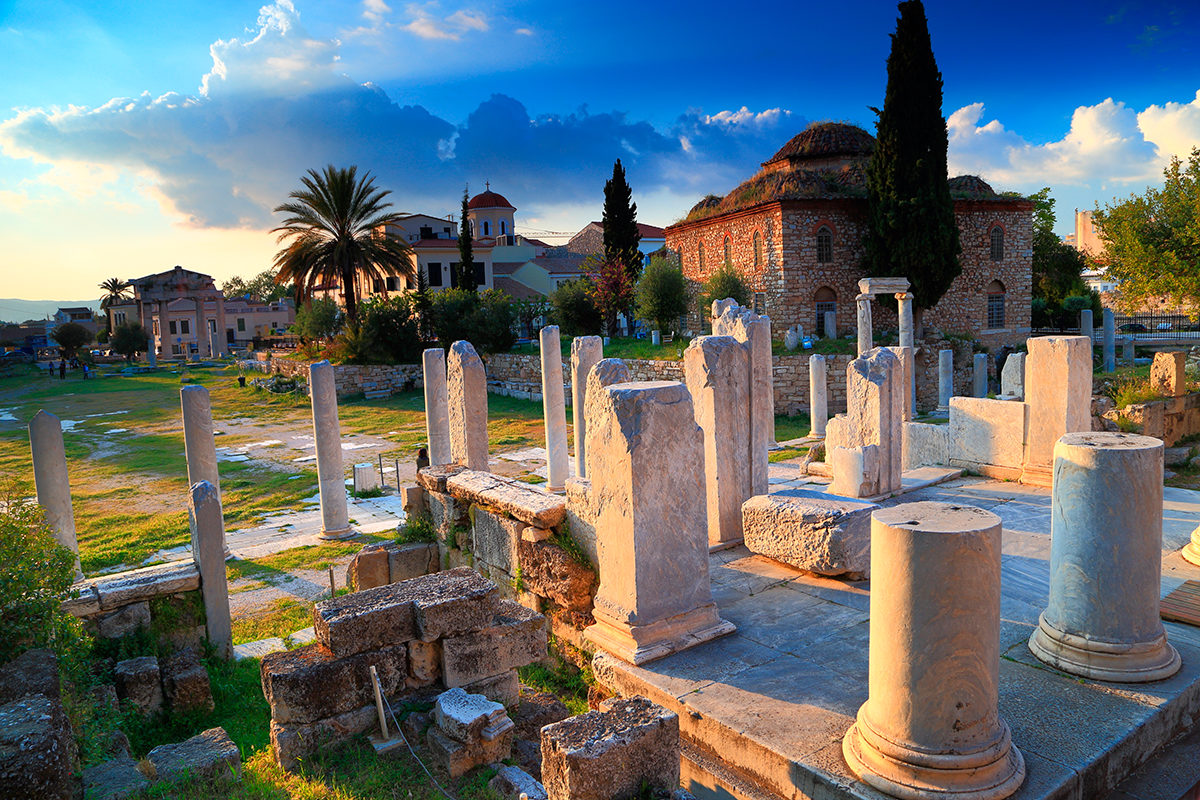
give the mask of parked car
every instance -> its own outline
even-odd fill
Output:
[[[0,355],[0,364],[31,363],[35,360],[31,354],[21,351],[8,351]]]
[[[1125,333],[1143,333],[1148,332],[1148,328],[1144,324],[1138,323],[1127,323],[1122,325],[1118,329],[1119,331]]]

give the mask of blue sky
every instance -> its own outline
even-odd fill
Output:
[[[0,179],[1,295],[32,298],[86,298],[105,277],[133,277],[179,264],[224,278],[265,269],[275,250],[271,213],[307,167],[355,163],[376,173],[402,211],[455,212],[464,182],[477,192],[487,180],[518,207],[518,229],[571,232],[599,215],[603,182],[617,156],[625,162],[643,221],[666,226],[703,195],[728,191],[810,120],[841,119],[873,129],[871,106],[883,102],[889,39],[897,14],[894,2],[703,3],[399,2],[395,0],[165,3],[0,2]],[[932,0],[926,4],[935,53],[944,77],[952,174],[979,173],[997,188],[1029,192],[1049,184],[1058,203],[1060,233],[1070,231],[1072,209],[1107,203],[1158,182],[1166,159],[1200,144],[1200,8],[1194,3],[968,3]]]

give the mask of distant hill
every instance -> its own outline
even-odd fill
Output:
[[[99,312],[100,301],[97,297],[85,300],[31,300],[4,298],[0,298],[0,321],[16,323],[34,319],[43,319],[54,314],[59,307],[90,307],[95,314]]]

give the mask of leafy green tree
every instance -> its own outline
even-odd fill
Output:
[[[55,327],[50,337],[59,345],[66,357],[74,357],[80,349],[92,341],[94,337],[91,331],[78,323],[68,322]]]
[[[678,327],[679,318],[688,312],[689,298],[687,281],[675,259],[661,256],[653,256],[638,282],[636,289],[637,318],[653,323],[661,332],[675,331]]]
[[[700,297],[701,305],[701,319],[707,318],[711,312],[711,305],[713,301],[732,297],[740,306],[750,306],[751,292],[731,263],[727,261],[720,269],[710,275],[709,279],[704,283]]]
[[[1032,289],[1033,297],[1046,299],[1049,306],[1062,305],[1065,298],[1072,295],[1085,296],[1089,292],[1080,275],[1087,264],[1082,253],[1061,241],[1054,231],[1056,219],[1054,211],[1055,200],[1050,195],[1050,188],[1046,187],[1029,196],[1034,205],[1033,220]]]
[[[221,290],[227,298],[247,297],[257,302],[272,303],[294,294],[294,287],[290,284],[280,284],[276,282],[274,271],[267,269],[247,280],[235,275],[221,285]]]
[[[606,335],[615,337],[617,330],[617,321],[618,315],[629,310],[633,303],[635,286],[625,265],[619,261],[590,259],[584,264],[588,271],[590,297],[601,317]]]
[[[636,219],[637,206],[632,200],[632,192],[627,182],[621,162],[618,158],[614,164],[612,178],[605,183],[602,219],[604,255],[605,261],[622,263],[629,274],[630,283],[636,283],[642,271],[643,261],[639,248],[641,238]]]
[[[523,338],[532,338],[535,334],[535,326],[540,321],[549,317],[551,310],[551,305],[548,299],[540,297],[536,297],[514,301],[513,306],[514,318]]]
[[[413,295],[399,295],[386,298],[378,297],[364,302],[361,326],[361,333],[371,347],[370,357],[382,363],[401,364],[419,363],[423,345],[419,330],[419,320],[415,311],[415,301]]]
[[[878,115],[876,145],[867,169],[868,219],[863,268],[867,275],[908,277],[917,308],[930,308],[941,298],[961,271],[959,236],[947,180],[947,127],[942,112],[942,78],[933,55],[924,9],[920,0],[907,0],[899,4],[900,15],[887,63],[888,81],[882,110],[874,109]]]
[[[335,301],[330,298],[324,297],[311,300],[297,309],[295,321],[290,329],[303,340],[328,339],[337,334],[343,326],[343,317]]]
[[[489,289],[479,294],[479,303],[470,321],[471,336],[470,341],[481,351],[489,353],[505,352],[511,349],[516,340],[514,304],[511,297],[501,290]]]
[[[590,280],[585,276],[562,283],[549,296],[552,309],[552,318],[560,327],[562,333],[568,336],[598,335],[602,332],[603,320],[592,299],[592,288]]]
[[[469,322],[478,304],[478,297],[475,293],[460,287],[441,290],[432,297],[431,320],[434,336],[438,342],[438,346],[446,350],[457,340],[463,339],[470,340]]]
[[[417,273],[415,290],[412,295],[414,313],[417,319],[419,335],[423,341],[431,337],[431,317],[432,293],[429,287],[425,271],[418,268]]]
[[[1200,148],[1193,148],[1185,163],[1175,156],[1164,170],[1164,186],[1160,189],[1150,188],[1142,195],[1133,196],[1094,212],[1094,221],[1105,247],[1103,265],[1108,276],[1118,282],[1121,305],[1135,308],[1141,301],[1153,298],[1165,298],[1177,304],[1194,309],[1200,306]]]
[[[411,275],[413,267],[410,247],[393,226],[400,218],[399,213],[386,211],[392,204],[383,200],[391,193],[375,187],[373,177],[368,173],[359,178],[356,165],[341,169],[329,164],[321,174],[311,169],[300,179],[305,188],[290,193],[291,201],[276,207],[274,212],[286,214],[283,224],[272,231],[279,233],[278,242],[289,242],[275,257],[276,282],[280,284],[295,283],[300,300],[310,298],[314,287],[327,282],[336,282],[341,286],[348,319],[357,320],[359,279],[368,285],[376,278]]]
[[[457,277],[458,287],[472,292],[476,291],[476,283],[474,269],[472,233],[469,217],[469,203],[468,190],[465,186],[461,207],[461,214],[458,241],[459,260],[457,270]]]
[[[149,346],[149,338],[143,326],[137,322],[120,324],[113,333],[110,343],[111,349],[118,354],[124,356],[127,362],[132,360],[138,353],[145,352]]]

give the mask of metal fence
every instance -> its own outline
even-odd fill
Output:
[[[1118,338],[1131,336],[1139,341],[1200,340],[1200,318],[1192,318],[1185,314],[1134,313],[1136,314],[1114,314],[1114,321]],[[1033,336],[1058,335],[1077,335],[1081,332],[1077,318],[1070,327],[1059,327],[1034,328],[1032,332]],[[1103,336],[1102,314],[1095,314],[1093,320],[1093,338],[1099,342]]]

